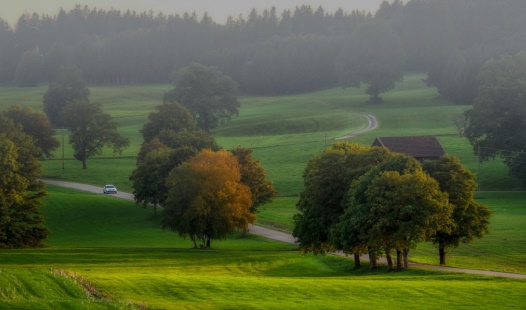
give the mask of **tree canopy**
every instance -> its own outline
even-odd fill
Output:
[[[230,119],[232,115],[237,115],[240,104],[237,99],[237,84],[230,77],[223,75],[216,67],[208,67],[197,63],[193,63],[188,66],[177,71],[174,75],[173,79],[175,88],[164,96],[166,101],[177,101],[190,110],[193,114],[199,127],[208,132],[215,127],[222,121]]]
[[[203,150],[185,163],[173,169],[167,180],[169,189],[162,220],[163,226],[183,236],[190,236],[196,247],[199,240],[203,241],[202,246],[210,247],[210,239],[223,239],[236,230],[245,230],[255,219],[255,215],[249,211],[252,204],[250,188],[241,183],[241,175],[236,157],[227,151],[219,151]]]
[[[491,60],[485,64],[478,76],[479,84],[479,96],[475,99],[472,109],[466,111],[467,124],[466,135],[473,147],[474,152],[483,160],[497,156],[503,157],[512,174],[526,183],[526,138],[524,134],[526,127],[526,54],[525,51],[512,55],[505,55],[499,58]]]
[[[67,124],[64,118],[64,110],[70,105],[77,102],[87,102],[89,98],[90,92],[80,74],[79,69],[72,65],[65,65],[59,69],[56,79],[51,82],[43,98],[43,108],[51,123],[56,127],[63,127]]]
[[[49,233],[44,224],[44,220],[40,211],[41,199],[46,194],[43,183],[37,180],[41,173],[41,167],[37,157],[39,153],[38,148],[34,146],[32,138],[22,132],[21,126],[14,124],[11,120],[0,114],[0,248],[17,248],[42,246]]]
[[[339,250],[354,255],[356,268],[360,267],[360,254],[369,253],[370,268],[375,268],[378,257],[383,255],[387,258],[389,269],[393,269],[392,253],[396,253],[397,270],[407,269],[409,252],[421,241],[433,241],[439,248],[440,258],[445,260],[447,249],[480,237],[488,230],[490,212],[486,207],[474,201],[473,194],[476,184],[473,175],[455,158],[447,155],[437,161],[426,161],[423,165],[413,157],[389,152],[386,148],[362,146],[339,141],[326,149],[321,155],[315,156],[308,162],[303,176],[305,188],[297,204],[298,214],[294,216],[294,235],[297,239],[302,252],[322,253]]]
[[[392,266],[391,252],[395,249],[397,256],[397,269],[401,270],[404,261],[404,269],[407,269],[407,259],[410,249],[416,247],[417,243],[428,239],[440,228],[444,227],[449,221],[449,216],[451,209],[446,195],[440,191],[437,181],[424,174],[420,165],[414,158],[397,154],[391,156],[371,169],[362,177],[351,184],[347,201],[347,207],[339,222],[333,227],[332,236],[333,242],[346,253],[353,253],[359,251],[367,251],[370,259],[370,268],[375,268],[377,257],[385,252],[390,270]]]
[[[303,252],[324,253],[335,248],[329,238],[330,228],[339,221],[339,217],[344,213],[348,189],[351,183],[365,173],[372,167],[386,159],[391,154],[384,148],[370,148],[346,142],[340,142],[332,145],[319,156],[314,156],[308,163],[303,175],[305,190],[300,194],[300,198],[297,204],[297,208],[300,212],[294,216],[295,225],[293,234],[297,239]]]
[[[104,147],[108,146],[112,148],[114,153],[119,153],[124,148],[129,145],[129,140],[125,137],[119,134],[117,130],[118,125],[109,114],[104,113],[100,104],[84,102],[71,103],[66,109],[64,113],[68,128],[70,132],[69,140],[74,150],[74,158],[82,162],[82,168],[87,170],[87,159],[95,155],[100,155]]]
[[[154,208],[154,214],[157,215],[157,206],[162,204],[166,198],[166,194],[168,189],[166,183],[166,179],[171,169],[175,166],[172,161],[172,149],[165,145],[156,138],[149,142],[145,142],[141,148],[141,152],[137,160],[137,165],[129,178],[132,182],[133,192],[136,203],[141,204],[145,207],[152,204]]]
[[[40,150],[39,158],[47,158],[52,157],[52,152],[59,146],[59,142],[54,137],[55,132],[45,114],[35,111],[31,107],[15,105],[10,107],[2,113],[16,124],[21,124],[23,132],[32,137],[35,144]]]
[[[166,180],[171,170],[189,159],[204,149],[218,150],[219,148],[212,137],[198,127],[190,111],[176,102],[166,101],[156,107],[156,111],[150,113],[148,121],[141,130],[144,140],[139,153],[136,167],[130,176],[132,184],[135,202],[144,206],[153,205],[157,215],[157,205],[163,205],[168,191]]]
[[[259,161],[253,159],[252,154],[252,149],[238,147],[230,152],[236,157],[239,164],[241,178],[240,182],[250,188],[252,204],[249,212],[256,213],[258,207],[271,201],[277,194],[273,187],[272,182],[267,179],[265,170],[261,165]]]
[[[198,128],[194,118],[189,110],[176,102],[165,101],[162,105],[157,106],[155,112],[150,113],[148,117],[149,121],[145,123],[141,132],[145,142],[147,142],[158,136],[163,130],[180,131],[196,131]]]
[[[485,206],[475,201],[473,196],[477,186],[474,175],[461,164],[457,157],[447,155],[436,161],[425,161],[423,164],[424,171],[439,182],[441,191],[448,193],[449,201],[453,208],[450,218],[452,223],[444,229],[439,229],[431,239],[433,243],[437,245],[439,250],[440,264],[446,264],[446,256],[450,248],[457,247],[462,243],[470,243],[476,238],[482,238],[483,234],[489,232],[489,221],[491,214],[490,210]]]

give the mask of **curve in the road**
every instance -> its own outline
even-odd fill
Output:
[[[365,132],[373,130],[377,128],[379,124],[378,121],[374,115],[368,114],[362,114],[366,119],[368,123],[368,125],[364,128],[357,131],[352,132],[343,136],[342,136],[335,138],[335,140],[339,140],[348,139],[352,137],[356,136]]]
[[[376,129],[379,125],[379,123],[375,116],[370,114],[362,114],[364,113],[360,114],[366,119],[368,124],[366,127],[356,131],[351,132],[345,135],[338,137],[335,138],[335,140],[341,140],[348,139],[350,138],[366,132],[369,131]],[[335,106],[326,101],[319,100],[318,102],[324,105],[328,106],[333,109],[337,109],[344,112],[349,112],[356,113],[351,111],[350,111],[335,107]]]

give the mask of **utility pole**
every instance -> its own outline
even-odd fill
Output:
[[[62,168],[64,171],[64,126],[62,126]]]
[[[478,165],[477,178],[477,182],[478,190],[480,193],[481,188],[480,184],[481,184],[480,178],[481,168],[481,149],[479,145],[477,151],[478,161]]]

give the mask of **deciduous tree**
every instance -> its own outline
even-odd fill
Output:
[[[258,207],[271,201],[277,194],[273,186],[271,181],[267,180],[265,171],[260,162],[253,159],[252,156],[252,149],[248,149],[239,147],[231,151],[233,155],[237,158],[240,167],[241,179],[241,183],[249,187],[251,191],[251,195],[252,204],[249,212],[256,213]],[[246,236],[247,231],[244,229],[244,236]]]
[[[219,151],[203,150],[187,162],[175,168],[170,174],[167,180],[169,188],[168,197],[164,206],[163,219],[163,226],[183,236],[190,236],[197,248],[197,240],[202,240],[205,247],[210,247],[210,239],[223,239],[236,230],[242,230],[247,228],[249,224],[254,222],[256,216],[249,211],[252,204],[250,188],[241,183],[241,175],[236,157],[225,151]]]
[[[484,65],[478,76],[480,86],[479,95],[474,101],[472,109],[466,111],[467,122],[466,135],[473,147],[474,152],[484,160],[498,156],[503,157],[510,170],[511,174],[526,182],[526,161],[524,161],[526,150],[526,110],[526,52],[522,51],[513,56],[507,55],[491,60]]]
[[[384,171],[372,181],[365,194],[369,210],[369,217],[375,220],[368,234],[375,243],[383,245],[386,253],[391,249],[395,249],[397,253],[398,270],[400,270],[401,254],[403,255],[403,269],[408,270],[408,257],[410,249],[416,248],[418,243],[430,239],[439,230],[449,227],[449,218],[451,211],[451,207],[448,202],[447,194],[441,192],[438,183],[419,169],[413,173],[401,174],[397,171]]]
[[[51,123],[56,127],[64,127],[66,122],[63,117],[63,113],[65,108],[75,102],[87,102],[90,94],[90,92],[80,74],[80,72],[74,65],[65,65],[60,68],[56,79],[50,83],[48,89],[43,98],[43,108]]]
[[[237,115],[240,104],[237,99],[237,84],[230,77],[223,75],[216,67],[208,67],[197,63],[193,63],[188,66],[177,71],[173,76],[174,89],[165,95],[165,101],[175,101],[179,102],[190,110],[194,115],[198,125],[207,132],[214,128],[222,121],[230,119],[232,115]]]
[[[439,182],[441,191],[447,193],[449,197],[449,201],[453,208],[450,218],[451,222],[449,226],[444,229],[439,229],[431,239],[437,246],[439,250],[440,264],[446,264],[446,256],[450,248],[457,247],[462,243],[470,243],[476,238],[480,238],[489,231],[489,220],[492,212],[485,206],[475,201],[473,196],[476,189],[476,185],[475,176],[461,164],[457,157],[446,155],[436,161],[428,161],[424,162],[423,167],[424,171]]]
[[[37,180],[41,172],[41,167],[37,158],[39,150],[33,144],[32,138],[22,132],[21,127],[16,125],[9,119],[0,114],[0,248],[17,248],[42,246],[48,234],[48,229],[43,225],[44,220],[38,208],[41,204],[41,198],[46,194],[43,183]]]
[[[145,142],[141,148],[141,153],[138,158],[136,167],[130,177],[132,183],[134,198],[137,204],[141,204],[145,207],[153,204],[154,210],[154,214],[157,215],[157,206],[162,204],[166,198],[166,194],[168,189],[166,185],[166,178],[171,170],[174,166],[171,161],[172,149],[163,144],[156,138],[149,142]]]
[[[371,148],[345,142],[340,142],[332,145],[319,156],[313,157],[308,164],[303,175],[305,190],[301,193],[297,206],[299,212],[294,218],[295,225],[293,234],[297,239],[303,252],[325,253],[327,251],[335,249],[345,249],[342,244],[330,238],[330,228],[338,222],[345,209],[347,192],[351,183],[365,173],[372,167],[389,157],[389,152],[384,148]],[[355,254],[355,264],[359,267],[359,251],[354,248],[346,253]]]
[[[203,149],[219,149],[213,138],[207,133],[197,126],[190,111],[178,103],[166,101],[155,108],[157,109],[149,115],[149,122],[144,125],[141,131],[145,140],[138,155],[136,168],[131,174],[130,179],[133,183],[135,201],[144,206],[153,205],[156,214],[157,205],[163,205],[167,191],[166,180],[170,171],[175,167],[186,161]]]
[[[54,137],[55,132],[45,114],[36,111],[27,106],[23,107],[17,105],[9,107],[9,109],[3,112],[4,115],[12,120],[16,124],[21,124],[23,132],[32,137],[35,144],[40,150],[39,158],[47,158],[52,157],[52,151],[56,149],[59,145],[59,143]]]
[[[437,181],[426,175],[417,161],[413,158],[403,155],[394,155],[370,171],[351,186],[348,201],[348,207],[336,227],[337,235],[346,246],[352,249],[356,247],[361,248],[366,247],[369,253],[370,267],[375,268],[377,258],[381,252],[385,252],[390,270],[392,266],[391,251],[396,250],[397,256],[397,269],[401,270],[404,261],[404,269],[407,269],[407,260],[410,249],[415,247],[418,242],[429,239],[438,229],[448,226],[451,209],[446,195],[440,191]]]
[[[273,187],[272,182],[267,179],[265,171],[258,160],[254,160],[252,156],[252,149],[238,147],[230,152],[237,158],[239,164],[241,176],[241,183],[242,183],[250,188],[252,196],[252,205],[250,209],[251,213],[256,213],[258,207],[266,203],[270,202],[272,198],[276,196],[276,192]]]
[[[100,155],[104,147],[108,146],[113,148],[114,153],[119,153],[129,144],[129,140],[118,133],[117,130],[118,125],[109,114],[104,113],[100,104],[95,104],[87,102],[80,102],[71,104],[66,108],[65,112],[68,128],[70,132],[69,140],[74,150],[74,157],[78,160],[82,162],[82,168],[87,170],[87,159],[95,155]]]
[[[143,127],[141,131],[145,142],[147,142],[158,136],[163,130],[182,131],[194,131],[198,129],[198,127],[190,111],[186,108],[177,102],[164,101],[164,103],[156,107],[156,111],[149,114],[149,120]]]

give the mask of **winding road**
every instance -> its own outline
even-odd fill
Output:
[[[375,129],[379,126],[379,123],[375,116],[370,114],[360,113],[366,119],[368,124],[366,127],[356,131],[351,132],[345,135],[338,137],[335,138],[335,140],[344,140]],[[318,100],[318,102],[331,108],[331,109],[335,109],[343,112],[350,113],[356,113],[356,112],[343,109],[337,107],[326,101],[320,100]]]

